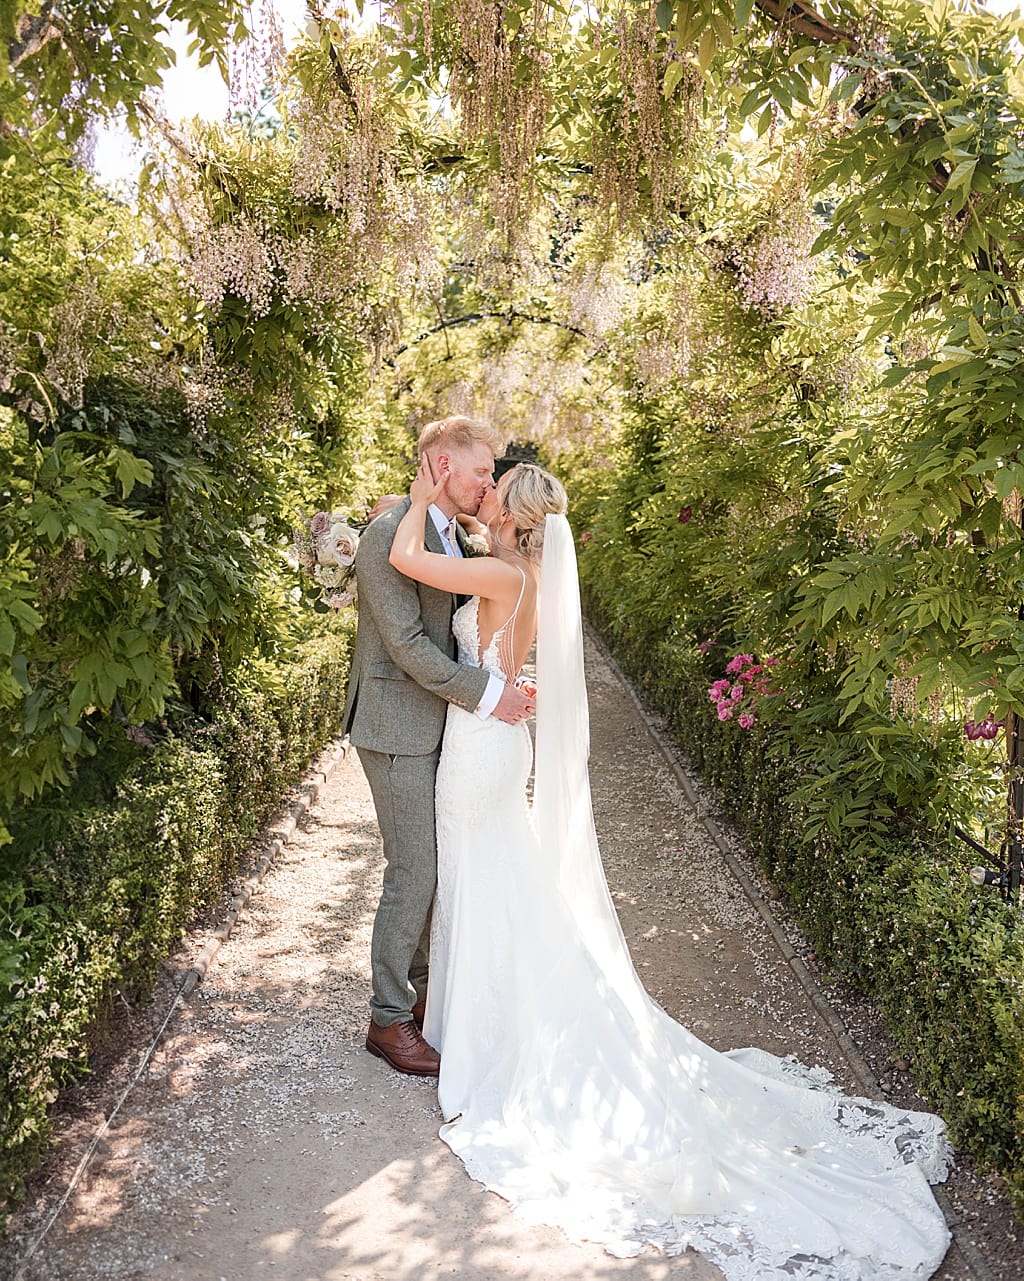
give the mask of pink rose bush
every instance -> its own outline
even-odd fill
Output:
[[[735,720],[742,729],[749,730],[756,723],[758,702],[777,693],[777,689],[772,688],[771,669],[778,664],[779,659],[769,658],[758,664],[750,654],[738,654],[728,662],[725,669],[726,676],[715,681],[707,691],[709,699],[715,704],[719,722]]]

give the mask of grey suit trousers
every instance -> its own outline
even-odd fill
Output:
[[[434,786],[441,745],[426,755],[391,755],[357,746],[359,758],[371,789],[382,837],[385,862],[381,898],[375,918],[371,943],[372,996],[370,1004],[374,1022],[383,1027],[408,1018],[411,1005],[426,995],[431,907],[436,887],[436,848]]]
[[[371,1015],[379,1027],[410,1019],[411,1005],[425,994],[430,910],[436,883],[436,838],[434,826],[434,777],[439,757],[448,701],[470,711],[477,707],[487,687],[488,674],[477,667],[457,664],[451,626],[455,596],[407,579],[388,563],[395,531],[410,502],[406,500],[368,525],[361,538],[356,560],[359,589],[359,619],[344,723],[370,784],[381,830],[386,861],[381,899],[374,925],[371,947],[373,986]],[[428,518],[424,533],[426,547],[436,553],[445,550],[439,533]]]

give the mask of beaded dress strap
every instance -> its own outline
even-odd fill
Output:
[[[520,566],[515,566],[521,574],[522,581],[518,598],[513,612],[496,634],[498,641],[498,660],[501,668],[509,681],[514,680],[518,672],[514,654],[514,646],[515,624],[525,591],[526,581],[525,571]]]

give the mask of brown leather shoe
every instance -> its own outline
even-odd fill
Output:
[[[414,1022],[398,1022],[386,1028],[381,1028],[371,1020],[365,1043],[366,1049],[372,1054],[383,1059],[399,1072],[416,1076],[438,1076],[440,1067],[440,1058],[436,1051],[426,1042]]]
[[[425,1020],[426,998],[422,997],[412,1007],[411,1012],[413,1020],[417,1027],[422,1033],[423,1025]]]

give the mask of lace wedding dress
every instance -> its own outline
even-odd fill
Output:
[[[949,1154],[941,1119],[841,1094],[824,1073],[752,1048],[718,1054],[674,1021],[646,994],[633,968],[605,883],[594,834],[586,769],[588,742],[578,590],[572,537],[563,517],[548,517],[540,593],[536,783],[532,809],[526,797],[532,754],[529,731],[450,708],[437,780],[438,888],[434,914],[425,1036],[441,1053],[439,1100],[446,1122],[440,1134],[473,1176],[532,1221],[560,1227],[571,1239],[599,1241],[612,1255],[633,1256],[650,1243],[673,1255],[693,1246],[733,1281],[904,1281],[931,1276],[946,1252],[949,1234],[928,1183],[944,1179]],[[454,616],[461,659],[501,674],[502,631],[480,656],[475,598]]]

